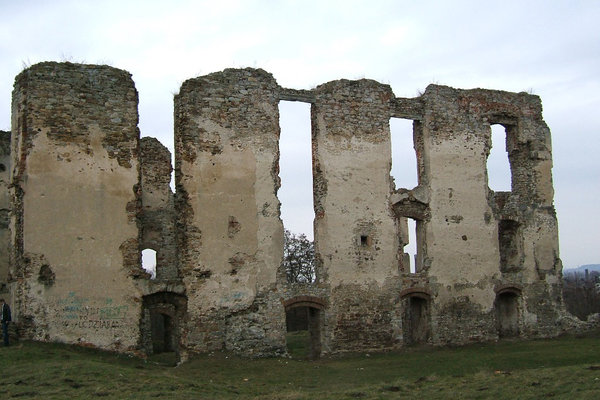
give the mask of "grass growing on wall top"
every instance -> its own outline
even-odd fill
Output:
[[[585,338],[564,337],[559,339],[524,342],[508,342],[441,349],[421,348],[392,353],[349,355],[322,359],[318,361],[301,361],[283,358],[248,360],[221,353],[205,355],[175,368],[167,366],[168,357],[156,357],[146,361],[135,358],[62,345],[25,342],[8,348],[0,347],[0,398],[87,399],[145,399],[149,398],[174,399],[252,399],[431,399],[531,399],[548,398],[598,399],[600,392],[600,336],[596,334]]]

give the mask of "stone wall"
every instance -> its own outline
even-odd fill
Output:
[[[11,163],[10,158],[10,144],[11,136],[10,132],[0,131],[0,296],[8,296],[8,288],[9,256],[10,246],[9,219],[10,205],[9,186],[10,180],[9,176]]]
[[[394,302],[398,268],[397,254],[398,250],[397,229],[393,213],[390,207],[390,184],[391,149],[389,123],[390,105],[394,96],[389,86],[368,80],[352,81],[343,80],[326,83],[315,89],[315,101],[312,107],[312,120],[314,159],[315,238],[316,256],[321,262],[318,279],[330,285],[330,306],[325,313],[330,331],[325,332],[325,347],[331,351],[388,348],[397,340],[398,321],[394,316]]]
[[[136,349],[139,340],[140,294],[132,280],[144,274],[140,267],[137,217],[139,205],[139,185],[137,92],[128,72],[105,66],[41,63],[24,71],[16,77],[13,95],[12,124],[12,216],[11,220],[13,259],[11,270],[14,318],[20,323],[22,335],[32,339],[76,343],[89,343],[102,348],[124,351]]]
[[[432,84],[419,98],[396,98],[390,87],[368,79],[331,81],[308,91],[280,87],[271,74],[259,69],[230,69],[185,81],[175,99],[175,195],[170,188],[172,154],[154,138],[139,139],[137,127],[137,94],[128,73],[109,67],[45,63],[28,68],[15,79],[11,159],[5,163],[11,169],[10,272],[1,272],[9,282],[15,315],[23,334],[34,339],[82,343],[123,351],[175,351],[183,361],[192,353],[226,350],[249,356],[285,354],[286,315],[302,314],[311,337],[310,356],[350,351],[388,350],[419,343],[460,344],[506,337],[539,337],[559,334],[569,320],[562,303],[556,215],[553,206],[550,133],[542,118],[540,98],[529,94],[484,90],[460,90]],[[282,266],[283,228],[279,212],[279,100],[311,102],[316,281],[311,284],[288,283]],[[389,120],[393,117],[412,120],[419,184],[413,188],[396,188],[390,176],[391,148]],[[511,192],[494,192],[488,188],[487,163],[494,123],[505,127],[512,178]],[[157,252],[157,275],[152,279],[140,266],[140,251],[151,248]],[[411,271],[405,245],[416,241],[415,271]],[[7,180],[0,170],[0,201],[7,196]],[[407,219],[416,220],[416,238],[408,234]]]
[[[191,351],[204,351],[224,348],[248,354],[270,354],[284,351],[284,311],[275,292],[276,277],[283,253],[283,231],[276,192],[279,186],[278,169],[278,141],[279,137],[277,84],[271,75],[261,70],[228,70],[185,81],[175,99],[175,144],[177,207],[180,229],[180,267],[188,299],[187,327],[184,333],[185,346]]]
[[[552,203],[551,154],[549,131],[542,119],[540,101],[537,96],[485,90],[461,90],[431,85],[422,96],[425,113],[422,121],[423,161],[430,218],[423,223],[424,239],[426,244],[425,265],[433,296],[432,323],[440,328],[434,331],[434,343],[457,343],[496,338],[495,304],[499,290],[510,288],[520,295],[519,317],[521,334],[557,334],[556,321],[562,305],[559,277],[562,266],[558,257],[558,243],[555,213]],[[513,190],[508,193],[494,193],[488,188],[486,163],[491,143],[491,124],[502,124],[506,129]]]

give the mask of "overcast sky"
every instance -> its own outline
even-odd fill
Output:
[[[600,1],[378,1],[279,1],[134,1],[0,0],[0,130],[10,130],[10,102],[14,77],[25,67],[41,61],[66,61],[108,64],[131,72],[139,94],[140,128],[143,136],[153,136],[173,150],[173,97],[184,80],[230,67],[260,67],[272,73],[281,86],[306,90],[331,80],[369,78],[391,85],[397,97],[416,97],[430,82],[461,88],[483,88],[532,92],[542,97],[544,117],[551,130],[553,141],[555,200],[559,220],[561,255],[565,268],[600,262],[599,224],[600,170]],[[300,144],[282,144],[294,150],[309,140],[309,109],[306,104],[283,104],[281,123],[285,141],[299,136]],[[291,151],[281,156],[289,171],[282,178],[291,198],[302,198],[292,192],[292,186],[306,187],[301,192],[310,191],[309,178],[296,178],[295,169],[310,171],[310,163],[294,157]],[[296,211],[293,200],[283,199],[286,225],[297,232],[310,230],[312,214]],[[300,204],[311,202],[309,194]]]

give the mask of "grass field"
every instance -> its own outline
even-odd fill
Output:
[[[177,367],[170,366],[172,355],[168,354],[146,360],[65,345],[23,342],[8,348],[0,347],[0,399],[20,398],[25,399],[236,399],[542,399],[600,399],[600,334],[585,337],[567,337],[551,340],[472,345],[458,348],[415,348],[393,353],[348,355],[312,361],[279,358],[252,360],[242,359],[222,353],[204,355]]]

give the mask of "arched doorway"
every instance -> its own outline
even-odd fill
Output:
[[[286,344],[288,352],[293,358],[295,356],[300,358],[315,359],[319,358],[321,353],[321,330],[323,314],[323,310],[325,307],[325,302],[319,298],[303,296],[288,300],[284,304],[286,315]]]
[[[404,343],[407,345],[412,345],[425,344],[429,342],[431,338],[430,299],[429,294],[424,291],[407,291],[402,298],[402,303],[403,315],[402,322]]]
[[[187,305],[187,298],[183,295],[171,292],[158,292],[143,297],[143,308],[142,319],[140,323],[140,328],[142,336],[142,345],[144,350],[147,355],[162,353],[174,353],[176,362],[180,360],[179,337],[180,339],[180,326],[182,322]]]
[[[497,331],[500,338],[518,337],[520,333],[519,324],[519,302],[520,294],[518,290],[513,288],[509,288],[497,293],[495,304]]]

